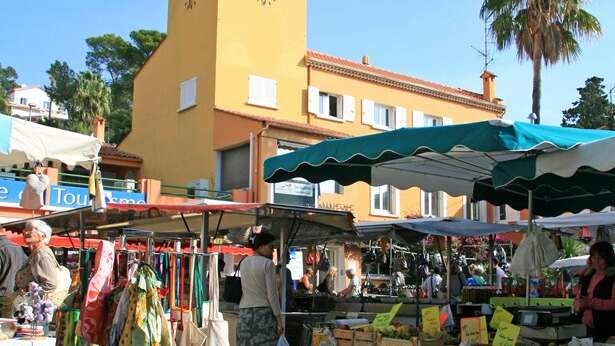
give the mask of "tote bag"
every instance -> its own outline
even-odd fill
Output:
[[[221,314],[219,311],[219,289],[218,272],[218,263],[217,258],[218,254],[212,254],[209,263],[209,293],[210,293],[206,343],[207,346],[230,346],[229,339],[228,322],[223,319]]]
[[[242,295],[241,278],[237,275],[240,271],[240,266],[243,260],[248,257],[244,257],[239,263],[235,272],[233,276],[228,276],[225,280],[225,284],[223,296],[224,301],[230,302],[232,303],[239,304],[241,300]],[[218,288],[215,289],[218,291]],[[217,262],[216,265],[217,268]]]

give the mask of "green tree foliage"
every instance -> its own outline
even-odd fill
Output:
[[[586,80],[584,86],[577,89],[580,96],[579,100],[572,103],[572,107],[563,111],[562,126],[567,127],[590,128],[590,129],[601,128],[615,129],[615,106],[609,103],[603,82],[605,79],[594,76]]]
[[[561,243],[562,247],[560,251],[562,258],[569,258],[579,256],[586,254],[586,245],[581,242],[569,237],[561,237]]]
[[[91,124],[94,117],[99,116],[106,118],[110,112],[111,94],[110,89],[99,75],[90,71],[80,72],[77,78],[77,84],[72,101],[76,117],[81,122],[87,124]]]
[[[46,89],[53,101],[65,107],[69,112],[70,119],[63,127],[80,132],[89,133],[92,114],[104,116],[107,120],[107,141],[114,143],[119,142],[129,132],[131,125],[132,99],[133,93],[133,81],[135,74],[164,38],[165,34],[157,31],[149,30],[139,30],[131,32],[129,42],[118,35],[108,34],[86,39],[89,50],[86,56],[86,64],[93,75],[85,77],[83,73],[78,76],[65,62],[55,61],[47,72],[51,81]],[[98,84],[92,81],[97,78],[103,81],[108,88],[109,94],[108,110],[102,113],[84,109],[84,94],[91,95],[93,100],[100,100],[104,93]],[[49,125],[60,126],[50,121]]]
[[[1,63],[0,65],[0,113],[8,114],[8,96],[18,85],[16,82],[18,75],[16,71],[13,67],[9,66],[3,68]]]
[[[166,34],[152,30],[140,30],[131,32],[129,42],[114,34],[109,34],[85,39],[90,49],[86,57],[86,63],[89,69],[102,75],[106,80],[111,89],[111,111],[108,117],[108,133],[110,142],[118,142],[130,131],[132,106],[133,82],[135,74],[164,38]]]
[[[516,45],[518,58],[532,60],[533,67],[532,112],[537,115],[537,123],[540,123],[541,71],[543,61],[546,66],[562,61],[569,62],[580,55],[580,48],[577,38],[582,37],[592,37],[601,35],[601,27],[598,19],[583,9],[585,0],[485,0],[480,12],[482,19],[491,19],[490,30],[499,50],[503,50],[514,43]]]

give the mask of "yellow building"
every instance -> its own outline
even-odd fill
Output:
[[[485,71],[482,76],[484,89],[479,93],[422,80],[373,67],[366,56],[357,63],[306,49],[306,0],[280,1],[270,0],[248,1],[199,1],[169,0],[167,37],[135,77],[132,131],[120,145],[121,149],[136,153],[143,158],[142,175],[162,180],[164,184],[216,190],[233,190],[236,200],[303,204],[352,211],[358,220],[379,220],[417,215],[458,215],[482,213],[481,219],[491,220],[493,215],[465,206],[465,198],[450,198],[441,193],[426,194],[417,189],[401,191],[386,186],[372,188],[362,182],[343,188],[332,181],[315,186],[299,180],[271,186],[262,180],[264,158],[318,142],[324,139],[375,133],[401,127],[432,126],[479,121],[501,117],[505,110],[495,93],[495,75]]]

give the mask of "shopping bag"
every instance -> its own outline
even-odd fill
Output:
[[[210,295],[209,300],[209,309],[207,329],[206,344],[208,346],[230,346],[228,327],[228,322],[223,319],[222,315],[219,311],[219,292],[218,275],[209,275],[209,291]],[[209,273],[217,273],[218,262],[217,259],[218,254],[212,254],[209,263]]]
[[[281,336],[280,337],[278,341],[277,346],[289,346],[289,344],[285,337],[283,335]]]

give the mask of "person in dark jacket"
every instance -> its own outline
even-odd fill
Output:
[[[615,336],[615,328],[613,328],[613,322],[615,318],[615,253],[611,244],[607,242],[596,242],[590,249],[590,256],[588,262],[588,267],[583,273],[580,280],[580,288],[577,294],[574,305],[576,311],[582,313],[582,321],[587,327],[590,335],[598,342],[604,341],[611,336]]]
[[[6,236],[6,232],[4,228],[0,228],[0,318],[10,318],[12,308],[9,309],[12,299],[8,298],[13,294],[15,285],[15,276],[18,270],[23,266],[27,259],[27,257],[21,247],[8,240]],[[5,308],[8,303],[10,305]]]

